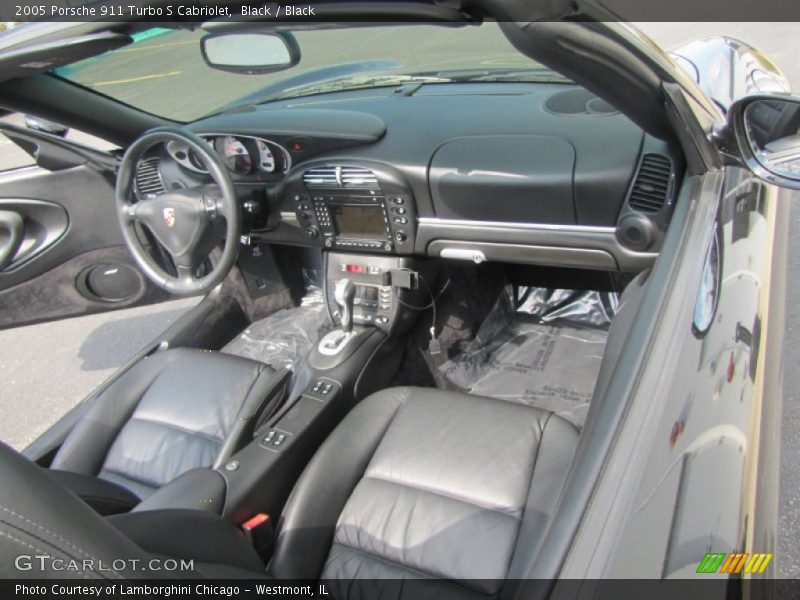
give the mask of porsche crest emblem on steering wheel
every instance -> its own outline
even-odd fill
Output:
[[[171,207],[167,207],[163,209],[163,221],[165,225],[169,228],[174,227],[176,219],[175,209]]]

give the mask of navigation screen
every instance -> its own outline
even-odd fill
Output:
[[[330,205],[331,210],[338,235],[342,237],[362,238],[377,238],[381,239],[386,237],[384,217],[382,207],[375,205]]]

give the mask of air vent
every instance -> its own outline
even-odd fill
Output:
[[[657,154],[645,154],[642,159],[628,201],[630,207],[641,212],[650,213],[658,212],[665,204],[669,195],[672,167],[671,160],[665,156]]]
[[[378,188],[378,180],[376,175],[368,169],[361,167],[349,166],[340,167],[342,185],[347,188]]]
[[[160,160],[157,156],[152,158],[144,159],[139,162],[135,178],[135,185],[137,190],[140,195],[158,194],[164,192],[166,189],[162,180],[159,169]]]
[[[322,187],[329,188],[334,187],[375,189],[379,188],[377,176],[370,170],[363,167],[346,166],[331,166],[315,167],[308,170],[303,175],[304,183],[309,187]]]
[[[339,187],[338,167],[334,166],[325,166],[312,168],[306,171],[303,177],[305,185],[309,187]]]

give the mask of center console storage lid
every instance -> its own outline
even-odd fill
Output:
[[[429,172],[429,183],[436,216],[443,219],[560,224],[574,224],[576,212],[574,202],[573,177],[576,155],[572,144],[560,137],[545,135],[465,136],[445,142],[433,155]]]

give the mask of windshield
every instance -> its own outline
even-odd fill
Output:
[[[57,75],[145,111],[178,121],[190,121],[237,105],[349,89],[400,85],[417,82],[434,84],[452,81],[523,80],[548,80],[555,77],[512,47],[495,22],[478,26],[448,27],[429,25],[403,25],[300,31],[294,33],[302,54],[300,63],[290,70],[263,75],[243,75],[213,70],[203,62],[200,49],[201,31],[153,29],[135,35],[135,42],[123,48],[58,69]]]

